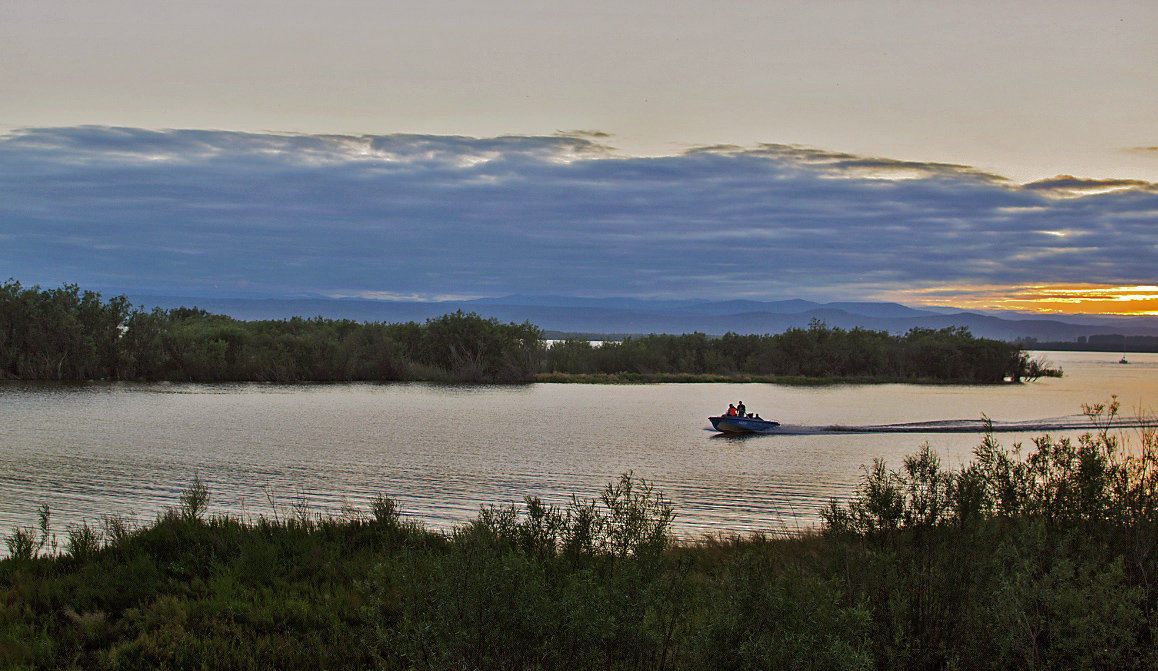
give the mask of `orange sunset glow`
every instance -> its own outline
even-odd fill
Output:
[[[1158,286],[1150,285],[1130,286],[1056,285],[1050,286],[1007,287],[994,286],[946,287],[905,292],[905,299],[928,306],[947,307],[975,310],[981,309],[1065,314],[1158,315]]]

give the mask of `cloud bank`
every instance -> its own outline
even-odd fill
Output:
[[[618,155],[598,132],[564,133],[549,137],[363,136],[271,134],[95,127],[23,129],[0,137],[0,275],[47,287],[70,281],[105,291],[215,296],[497,296],[515,293],[601,296],[871,299],[942,287],[1063,284],[1153,285],[1158,261],[1158,188],[1148,182],[1068,177],[1021,185],[959,165],[905,162],[784,145],[702,147],[676,156],[634,157]]]

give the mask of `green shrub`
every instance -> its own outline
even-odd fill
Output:
[[[821,512],[830,549],[830,575],[843,576],[849,590],[864,599],[872,615],[876,665],[891,668],[1151,668],[1153,663],[1154,617],[1158,594],[1151,577],[1158,572],[1156,508],[1158,501],[1158,443],[1152,430],[1142,430],[1140,444],[1126,451],[1110,430],[1118,409],[1115,401],[1085,409],[1097,428],[1074,441],[1043,436],[1033,440],[1033,449],[1023,456],[1020,444],[1005,450],[988,434],[977,449],[974,462],[953,471],[942,468],[927,446],[906,460],[901,471],[888,470],[880,460],[867,470],[855,496],[847,502],[831,501]]]
[[[67,541],[65,547],[65,554],[77,560],[91,559],[103,546],[103,535],[99,530],[95,529],[85,522],[80,525],[69,529]]]
[[[683,574],[673,570],[662,551],[670,545],[671,506],[652,486],[627,474],[607,486],[598,500],[573,499],[566,512],[528,496],[523,506],[490,506],[482,508],[477,519],[453,532],[448,545],[406,552],[380,565],[370,582],[371,604],[366,613],[376,634],[379,654],[387,664],[421,668],[632,668],[659,666],[674,654],[674,633],[684,609],[675,595],[682,590]]]
[[[206,511],[209,499],[209,491],[207,485],[201,481],[199,475],[195,475],[193,484],[179,495],[180,508],[180,515],[187,520],[200,520]]]
[[[35,557],[40,547],[36,540],[33,530],[29,527],[16,527],[13,531],[11,535],[6,537],[5,540],[10,557],[17,560],[28,560]]]

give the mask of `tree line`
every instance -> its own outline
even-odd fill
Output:
[[[98,294],[69,284],[57,289],[24,288],[12,279],[0,286],[0,379],[53,380],[115,379],[120,380],[317,382],[422,380],[479,383],[484,382],[513,383],[530,381],[537,370],[544,343],[541,330],[532,324],[505,324],[461,311],[418,323],[363,323],[325,318],[243,321],[197,308],[153,309],[134,308],[122,295],[104,302]]]
[[[900,336],[859,328],[849,330],[828,327],[815,319],[807,329],[792,328],[778,334],[752,335],[729,333],[717,338],[701,334],[636,336],[595,346],[585,340],[567,338],[546,351],[547,370],[576,374],[617,373],[770,376],[817,378],[873,378],[883,380],[926,380],[965,383],[998,383],[1061,373],[1044,362],[1030,358],[1016,343],[973,337],[966,327],[953,327],[941,329],[915,328]]]
[[[1018,344],[973,337],[966,328],[914,329],[901,336],[872,330],[829,328],[820,322],[772,335],[727,334],[718,338],[700,334],[635,336],[597,346],[574,338],[548,344],[541,329],[531,323],[507,323],[460,311],[417,323],[366,323],[322,318],[244,321],[186,306],[167,310],[135,307],[122,295],[103,301],[100,294],[69,284],[47,290],[10,280],[0,285],[0,379],[48,380],[245,381],[392,381],[413,380],[477,383],[524,383],[543,373],[577,376],[593,374],[663,375],[751,377],[860,378],[968,383],[995,383],[1052,373],[1042,362],[1031,360]]]

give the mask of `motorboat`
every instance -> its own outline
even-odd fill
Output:
[[[773,431],[780,426],[779,422],[757,418],[734,415],[722,415],[708,418],[714,429],[722,433],[736,433],[740,434],[751,433],[761,433]]]

